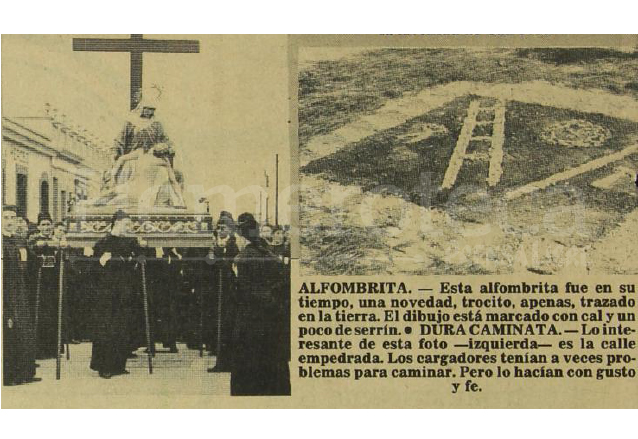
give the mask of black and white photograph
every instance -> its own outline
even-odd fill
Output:
[[[321,47],[317,44],[299,49],[299,74],[300,220],[301,272],[308,275],[346,275],[399,274],[415,275],[566,274],[638,274],[632,243],[638,230],[638,75],[638,50],[635,43],[616,47],[492,47],[474,43],[469,47],[416,48],[396,47]]]
[[[638,263],[632,251],[638,228],[638,37],[634,35],[520,34],[474,34],[471,26],[451,34],[251,34],[206,34],[234,18],[270,23],[266,16],[242,4],[236,18],[215,3],[214,12],[179,4],[165,11],[187,13],[186,30],[118,34],[97,26],[45,34],[3,34],[1,39],[2,215],[2,409],[198,409],[191,418],[131,414],[128,425],[115,416],[61,418],[13,419],[17,432],[106,435],[126,433],[145,436],[230,435],[281,435],[287,427],[309,437],[347,431],[329,420],[316,423],[291,415],[281,421],[267,412],[206,417],[200,409],[326,409],[329,416],[340,409],[575,409],[635,407],[637,391],[636,286]],[[343,19],[343,9],[321,4],[295,24]],[[449,433],[467,424],[477,431],[476,422],[449,420],[439,432],[420,418],[416,433]],[[385,436],[395,436],[402,421],[377,417]],[[125,18],[151,22],[146,14],[134,15],[131,8],[116,11]],[[359,436],[376,423],[348,421]],[[394,11],[413,18],[397,5],[385,5],[384,20]],[[428,5],[423,27],[439,18]],[[358,21],[367,21],[367,10],[357,9]],[[277,14],[292,10],[263,4]],[[205,19],[204,29],[190,24]]]
[[[133,34],[129,35],[4,35],[2,39],[2,145],[3,399],[43,397],[61,391],[76,397],[156,395],[263,396],[290,396],[290,200],[280,196],[290,184],[290,162],[287,40],[285,36],[161,36]]]

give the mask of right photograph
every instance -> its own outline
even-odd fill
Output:
[[[301,274],[344,275],[399,274],[427,275],[512,274],[637,274],[638,263],[632,251],[638,234],[638,47],[444,48],[299,47],[298,106],[299,121]]]

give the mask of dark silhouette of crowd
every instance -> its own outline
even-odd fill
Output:
[[[74,249],[67,245],[64,222],[53,223],[49,214],[41,213],[35,226],[17,216],[15,207],[3,206],[3,385],[17,385],[37,381],[37,361],[58,357],[59,266],[64,260],[61,347],[84,342],[92,342],[91,369],[104,379],[127,374],[127,359],[143,354],[179,353],[179,349],[196,349],[203,355],[215,356],[215,361],[208,373],[231,373],[231,395],[290,395],[289,361],[290,357],[290,244],[286,229],[257,222],[251,213],[242,213],[235,221],[229,212],[221,212],[217,218],[213,242],[206,248],[148,248],[143,241],[129,233],[131,220],[127,212],[119,211],[112,218],[110,232],[91,247]],[[142,269],[145,276],[150,349],[147,345]]]

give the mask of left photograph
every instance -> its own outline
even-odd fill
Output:
[[[2,189],[3,401],[52,405],[37,399],[67,394],[77,400],[106,396],[192,395],[231,396],[290,395],[290,164],[287,37],[281,36],[129,35],[2,35]]]

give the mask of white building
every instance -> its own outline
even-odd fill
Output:
[[[67,122],[65,117],[47,105],[42,117],[2,117],[2,205],[17,205],[18,215],[26,217],[30,222],[36,222],[39,212],[49,212],[55,222],[64,218],[70,205],[77,199],[86,199],[98,194],[103,172],[108,169],[111,163],[112,155],[110,148],[104,143],[82,129]]]

